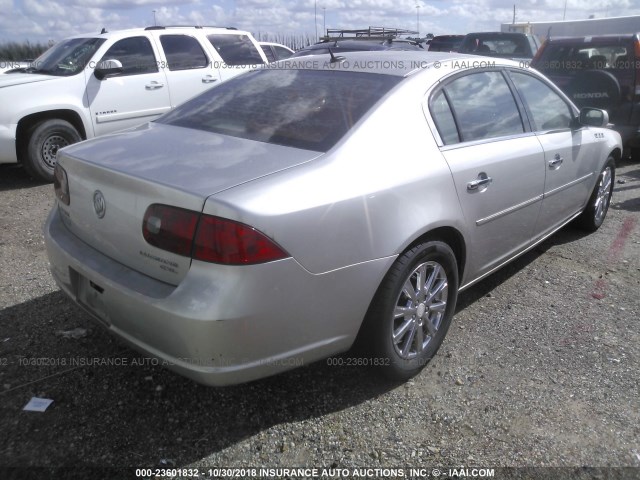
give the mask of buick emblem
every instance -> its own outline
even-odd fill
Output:
[[[106,202],[104,197],[101,191],[95,190],[93,197],[93,201],[94,209],[98,218],[103,218],[106,212]]]

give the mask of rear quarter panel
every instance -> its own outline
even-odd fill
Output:
[[[332,151],[312,162],[220,193],[208,199],[204,209],[205,213],[232,218],[256,227],[277,242],[310,272],[321,273],[380,258],[398,255],[423,233],[441,226],[450,226],[463,230],[462,216],[449,169],[434,141],[422,110],[421,101],[430,84],[419,77],[408,79],[403,87],[392,92],[381,105],[361,121]]]

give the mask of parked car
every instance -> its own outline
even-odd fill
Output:
[[[640,158],[640,105],[637,100],[637,96],[640,91],[640,48],[640,34],[625,34],[582,37],[551,38],[545,42],[531,63],[533,67],[542,72],[564,91],[578,106],[591,106],[607,110],[613,128],[621,134],[627,153],[633,153],[635,158]]]
[[[441,35],[433,38],[430,43],[428,50],[434,52],[448,52],[457,51],[465,35]]]
[[[288,47],[277,43],[267,42],[260,42],[259,44],[263,51],[267,59],[270,63],[288,58],[295,52]]]
[[[328,54],[330,50],[336,54],[342,52],[367,51],[384,51],[388,50],[393,51],[425,51],[421,45],[415,41],[387,38],[389,39],[358,39],[348,38],[350,39],[325,41],[305,47],[295,52],[291,58],[312,55],[319,55]]]
[[[201,27],[149,27],[144,29],[136,29],[75,36],[58,43],[20,72],[2,75],[0,81],[0,163],[21,163],[32,176],[51,182],[58,149],[79,141],[137,125],[153,119],[208,88],[266,61],[261,49],[250,33],[233,29]]]
[[[536,36],[522,33],[492,32],[479,32],[477,33],[470,33],[464,36],[458,50],[461,53],[471,54],[528,61],[532,59],[540,46],[540,42]]]
[[[538,72],[498,58],[492,68],[459,69],[466,55],[425,52],[343,52],[341,60],[327,56],[312,64],[304,58],[285,60],[280,69],[261,68],[220,84],[145,126],[61,149],[55,173],[56,202],[45,225],[46,246],[53,276],[62,290],[100,323],[134,347],[184,375],[209,385],[225,385],[253,380],[348,350],[357,339],[365,352],[361,364],[374,365],[391,378],[406,379],[418,373],[438,350],[453,319],[457,294],[536,245],[574,219],[589,232],[601,227],[609,206],[615,172],[614,161],[621,156],[620,134],[606,128],[607,113],[597,109],[578,110],[559,89]]]

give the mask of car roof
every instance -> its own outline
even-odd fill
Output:
[[[547,41],[550,43],[570,43],[583,42],[586,44],[602,41],[628,40],[639,39],[640,37],[640,33],[629,33],[625,34],[604,34],[600,35],[578,36],[564,36],[550,37]]]
[[[506,59],[463,54],[455,52],[403,51],[354,51],[350,52],[339,52],[334,57],[341,60],[332,63],[330,54],[308,56],[292,57],[271,64],[264,68],[273,68],[319,70],[337,70],[391,75],[404,77],[421,70],[439,70],[448,71],[450,62],[454,60],[473,62],[479,66],[483,61],[492,66],[519,66],[518,62]]]
[[[469,37],[476,37],[481,38],[494,37],[492,38],[499,37],[513,37],[532,36],[528,34],[516,32],[501,32],[498,31],[494,32],[479,32],[469,33],[464,36]]]

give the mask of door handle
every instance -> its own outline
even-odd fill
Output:
[[[153,81],[148,84],[144,85],[147,90],[155,90],[163,87],[165,85],[162,83],[154,81]]]
[[[548,162],[550,168],[554,168],[560,166],[564,160],[559,154],[555,154],[554,158]]]
[[[208,75],[202,78],[202,83],[212,83],[218,80],[211,75]]]
[[[474,180],[467,183],[467,190],[471,192],[472,191],[477,191],[480,187],[487,186],[492,183],[493,179],[487,175],[483,172],[478,175],[478,178]]]

